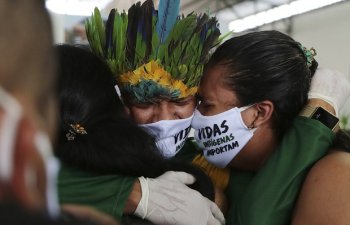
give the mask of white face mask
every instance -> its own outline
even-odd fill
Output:
[[[12,176],[13,170],[14,153],[15,143],[15,139],[19,122],[22,116],[22,108],[15,98],[8,94],[4,89],[0,87],[0,106],[4,112],[3,118],[1,119],[0,130],[0,179],[6,181],[4,182],[9,182]]]
[[[154,123],[138,125],[143,128],[156,139],[156,144],[158,148],[162,154],[165,158],[169,158],[173,157],[180,151],[184,144],[190,132],[191,128],[191,123],[193,115],[188,118],[176,120],[162,120]]]
[[[55,218],[59,216],[60,211],[60,207],[58,201],[57,188],[57,179],[60,166],[59,162],[53,155],[53,148],[50,140],[47,134],[43,132],[37,132],[35,135],[35,145],[38,151],[43,158],[46,171],[46,191],[47,209],[50,216]]]
[[[229,163],[242,149],[252,137],[255,129],[249,129],[244,123],[241,116],[241,112],[250,107],[250,106],[238,108],[236,107],[222,113],[212,116],[204,116],[197,110],[195,111],[193,120],[192,121],[192,126],[195,130],[194,136],[199,146],[203,149],[204,157],[211,163],[221,168],[226,167]]]
[[[4,116],[1,120],[0,127],[0,179],[6,182],[10,182],[13,175],[14,168],[14,159],[15,139],[17,134],[18,124],[22,117],[22,108],[16,99],[9,94],[0,86],[0,106],[4,112]],[[51,143],[47,135],[41,132],[37,132],[34,138],[35,138],[34,142],[35,146],[42,157],[45,166],[47,179],[46,188],[46,195],[48,211],[51,217],[56,217],[59,213],[59,207],[56,189],[56,179],[58,172],[59,165],[57,160],[54,158]],[[25,179],[28,184],[36,184],[36,177],[31,168],[26,168]]]

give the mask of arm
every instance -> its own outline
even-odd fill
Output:
[[[71,224],[72,224],[79,221],[82,225],[84,221],[87,222],[92,222],[93,224],[104,225],[120,225],[120,223],[112,217],[109,215],[99,211],[92,207],[82,205],[66,204],[61,206],[62,212],[63,212],[74,217],[74,221],[68,220]]]
[[[134,212],[129,198],[134,196],[135,192],[133,188],[138,180],[136,177],[131,177],[120,175],[104,175],[96,174],[70,167],[64,164],[63,163],[58,178],[58,187],[59,199],[61,204],[71,204],[88,205],[112,216],[117,219],[121,219],[123,213],[129,209],[130,213]]]
[[[292,221],[292,225],[324,225],[328,224],[337,225],[349,223],[350,219],[350,158],[350,154],[345,152],[336,151],[328,155],[315,164],[309,173],[304,183],[295,209],[295,213]]]
[[[133,186],[129,196],[125,204],[123,212],[125,214],[133,214],[135,211],[141,199],[142,193],[141,187],[140,183],[138,179],[136,179]]]

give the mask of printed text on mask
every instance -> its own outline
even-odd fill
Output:
[[[214,146],[216,146],[233,141],[234,137],[232,133],[216,139],[210,139],[211,137],[215,137],[219,135],[225,134],[229,129],[229,128],[226,124],[227,120],[223,120],[220,126],[216,124],[213,125],[213,127],[206,127],[199,129],[198,133],[198,137],[201,141],[202,138],[209,139],[208,141],[203,142],[204,147],[207,148]],[[236,141],[233,142],[217,148],[207,150],[207,156],[211,155],[218,154],[231,150],[237,147],[239,147],[239,143]]]

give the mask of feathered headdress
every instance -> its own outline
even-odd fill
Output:
[[[113,72],[117,77],[117,81],[123,95],[128,98],[139,103],[149,102],[161,96],[173,99],[183,98],[195,94],[203,71],[203,66],[208,58],[209,50],[220,42],[217,18],[203,14],[197,15],[193,13],[186,16],[178,16],[180,0],[160,0],[159,9],[155,10],[152,0],[147,0],[143,4],[139,2],[131,6],[127,12],[118,12],[117,9],[112,9],[105,24],[101,18],[100,11],[96,7],[93,14],[86,23],[87,38],[94,53],[105,60]]]

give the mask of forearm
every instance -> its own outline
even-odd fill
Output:
[[[141,199],[142,195],[141,187],[140,183],[138,179],[136,179],[133,186],[129,196],[126,202],[123,212],[125,214],[133,214],[135,211]]]
[[[334,115],[336,114],[334,109],[330,104],[323,100],[315,98],[311,99],[310,98],[307,104],[307,105],[314,107],[321,107],[332,113]]]
[[[301,116],[316,121],[329,129],[335,133],[339,130],[339,118],[337,117],[336,116],[334,108],[331,105],[324,101],[320,99],[310,99],[306,106],[303,108],[299,114]]]

